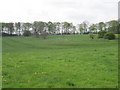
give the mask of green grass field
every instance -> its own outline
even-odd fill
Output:
[[[113,40],[97,39],[91,40],[88,35],[63,35],[65,36],[58,35],[54,35],[52,36],[48,36],[48,38],[46,39],[31,37],[3,37],[2,46],[3,44],[3,49],[2,54],[3,58],[2,65],[3,63],[2,70],[3,68],[2,74],[2,78],[3,88],[114,88],[118,87],[118,42],[117,40]]]

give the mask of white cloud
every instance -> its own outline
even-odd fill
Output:
[[[76,24],[79,23],[84,22],[82,21],[87,20],[92,23],[93,23],[101,21],[108,21],[113,19],[117,19],[118,11],[118,5],[117,7],[118,0],[0,0],[1,3],[0,8],[0,21],[7,22],[13,21],[12,22],[18,21],[22,21],[27,22],[25,21],[30,21],[30,22],[38,20],[39,21],[61,21],[59,22],[65,21],[72,22]]]

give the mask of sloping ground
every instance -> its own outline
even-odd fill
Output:
[[[118,83],[117,85],[118,79],[118,44],[117,40],[112,40],[96,39],[92,40],[88,38],[90,37],[86,35],[66,35],[62,36],[58,35],[52,35],[54,36],[50,36],[46,39],[37,38],[33,37],[3,37],[3,73],[3,87],[8,88],[28,88],[26,87],[35,88],[114,88],[118,87]]]
[[[2,37],[0,37],[0,89],[2,89],[2,76],[1,78],[2,74]]]

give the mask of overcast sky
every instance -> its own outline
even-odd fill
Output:
[[[19,22],[17,21],[24,22],[42,21],[49,22],[47,21],[57,22],[57,21],[61,22],[65,21],[69,22],[73,22],[74,24],[78,24],[86,20],[87,21],[88,21],[91,23],[96,23],[101,21],[105,22],[106,21],[114,20],[118,18],[118,1],[120,0],[0,0],[0,22]]]

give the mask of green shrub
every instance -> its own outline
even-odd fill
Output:
[[[31,32],[27,30],[25,30],[23,34],[23,36],[31,36]]]
[[[101,31],[99,31],[98,34],[98,38],[104,38],[104,35],[108,32],[104,30]]]
[[[93,33],[89,33],[90,38],[93,39],[95,38],[93,37],[95,37]]]
[[[114,34],[115,33],[109,32],[107,32],[104,37],[106,39],[112,40],[116,38]]]

